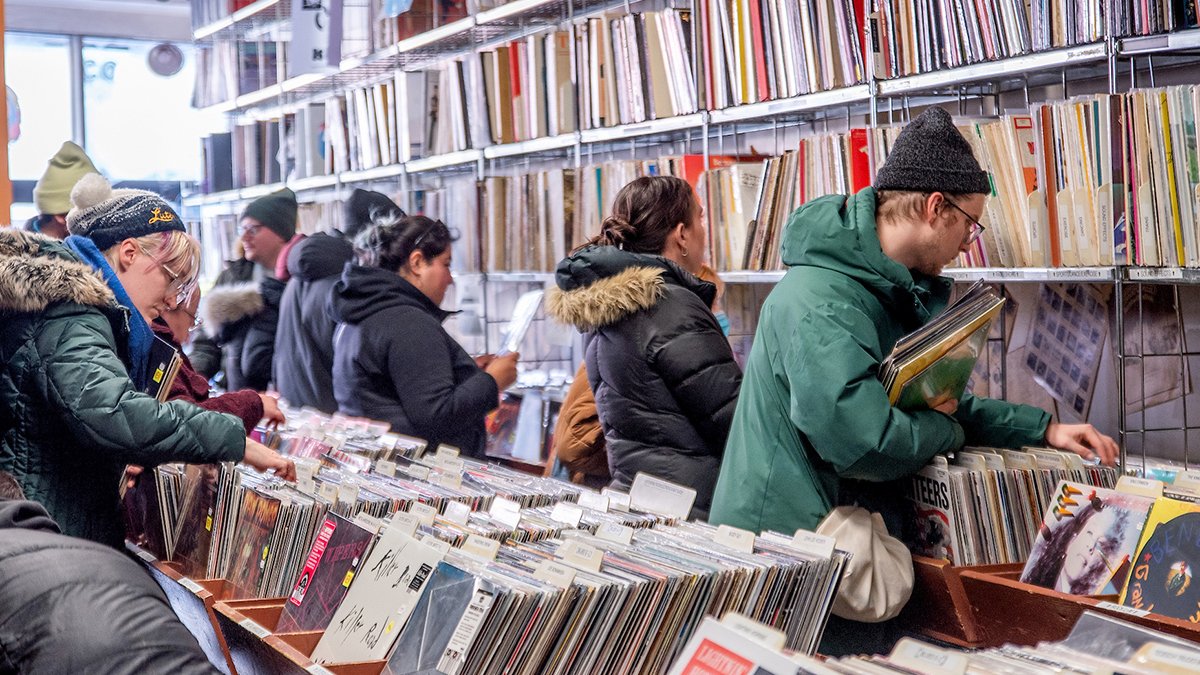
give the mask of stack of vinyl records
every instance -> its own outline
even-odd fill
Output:
[[[976,362],[984,346],[991,323],[1004,304],[1004,299],[992,288],[977,281],[967,292],[945,311],[928,324],[899,340],[881,366],[879,377],[888,393],[890,404],[905,410],[932,408],[951,400],[957,401],[962,397]]]
[[[121,489],[126,538],[131,542],[160,557],[166,557],[174,549],[174,533],[183,485],[183,466],[178,464],[166,464],[145,472],[135,479],[123,475]],[[126,488],[128,480],[137,480],[132,487]]]

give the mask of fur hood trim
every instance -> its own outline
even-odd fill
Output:
[[[574,326],[583,333],[612,324],[630,315],[653,307],[662,297],[665,291],[664,268],[633,266],[608,277],[602,278],[587,286],[567,291],[556,287],[548,290],[545,299],[547,313],[560,322]]]
[[[86,264],[74,258],[61,243],[44,235],[12,229],[0,230],[0,311],[29,313],[44,311],[53,304],[67,302],[103,308],[115,305],[115,297],[99,273]]]
[[[209,291],[202,299],[201,315],[205,324],[206,331],[210,334],[218,334],[223,326],[234,323],[242,319],[259,314],[265,309],[265,302],[258,282],[252,281],[241,283],[218,286]]]

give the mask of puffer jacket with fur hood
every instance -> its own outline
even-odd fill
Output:
[[[584,332],[586,368],[605,435],[614,489],[628,489],[637,473],[644,472],[697,490],[691,517],[706,519],[742,377],[729,345],[710,309],[716,286],[700,280],[661,256],[628,253],[613,247],[590,246],[561,261],[556,272],[558,288],[548,292],[546,306],[549,315]]]
[[[241,460],[246,442],[241,422],[231,415],[205,411],[187,402],[162,403],[136,391],[128,376],[128,309],[118,306],[110,289],[96,272],[54,239],[13,229],[0,230],[0,361],[0,467],[15,476],[30,499],[42,503],[66,533],[121,548],[124,530],[119,511],[118,486],[124,466],[130,463],[151,467],[170,460],[203,463]]]
[[[267,390],[271,383],[275,338],[284,283],[278,279],[267,277],[260,282],[252,281],[218,284],[203,298],[201,309],[206,331],[215,338],[223,353],[222,363],[226,376],[226,390],[231,391],[250,389],[261,392]]]

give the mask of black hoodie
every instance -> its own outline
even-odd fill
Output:
[[[352,245],[340,237],[323,234],[317,234],[298,243],[290,252],[286,263],[290,276],[280,304],[278,328],[275,338],[273,364],[274,382],[283,399],[295,406],[309,406],[330,414],[337,411],[332,378],[333,354],[332,335],[336,323],[329,307],[332,290],[344,267],[353,257]]]
[[[193,637],[178,619],[157,584],[132,558],[107,546],[59,534],[59,528],[39,503],[15,500],[0,500],[0,674],[117,673],[132,675],[150,673],[216,674]]]
[[[498,385],[440,325],[450,315],[435,305],[427,296],[396,274],[385,270],[348,265],[335,287],[331,306],[338,325],[334,337],[334,389],[340,413],[390,422],[393,431],[426,439],[432,448],[441,443],[457,446],[465,456],[483,457],[485,446],[484,416],[498,405]]]

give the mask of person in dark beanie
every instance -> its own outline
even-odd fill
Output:
[[[1112,464],[1117,444],[1087,424],[1057,424],[1041,409],[968,395],[932,410],[905,411],[892,407],[876,373],[898,339],[928,322],[948,304],[953,282],[939,273],[982,234],[979,222],[991,183],[949,115],[937,107],[926,110],[902,131],[873,185],[853,195],[827,196],[810,201],[791,214],[782,237],[782,259],[789,269],[763,305],[716,487],[710,521],[757,531],[813,529],[839,504],[856,502],[883,515],[892,536],[900,535],[904,479],[922,468],[933,456],[968,445],[1008,448],[1051,445]],[[882,634],[859,624],[844,631],[833,628],[826,635]],[[845,653],[839,645],[822,644],[822,653]]]
[[[57,524],[40,504],[26,499],[17,482],[7,473],[0,471],[0,673],[151,673],[166,672],[199,675],[219,672],[206,658],[193,634],[180,622],[157,583],[127,554],[92,542],[63,535]]]
[[[201,307],[206,333],[221,347],[225,389],[231,391],[246,389],[263,392],[270,386],[275,337],[284,282],[277,278],[275,271],[281,252],[296,233],[298,207],[294,192],[285,188],[252,201],[242,213],[240,242],[245,250],[243,259],[231,263],[219,277]]]
[[[346,202],[342,230],[327,234],[318,234],[297,243],[287,255],[288,281],[281,301],[278,329],[276,334],[273,370],[276,389],[285,401],[294,406],[308,406],[330,414],[338,411],[332,380],[333,356],[333,333],[336,323],[332,316],[329,304],[333,286],[339,279],[346,264],[353,259],[353,239],[366,228],[375,224],[393,224],[406,215],[391,199],[379,192],[355,189]]]

